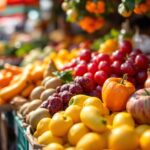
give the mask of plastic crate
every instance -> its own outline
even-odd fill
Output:
[[[22,123],[20,119],[14,114],[15,122],[15,130],[17,138],[17,150],[29,150],[29,143],[27,139],[25,133],[26,135],[26,129],[22,127]]]

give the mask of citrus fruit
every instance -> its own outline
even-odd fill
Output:
[[[116,115],[115,116],[113,120],[113,128],[123,125],[128,125],[132,127],[136,126],[135,125],[134,121],[131,115],[132,114],[130,114],[126,112],[121,112]]]
[[[146,131],[142,134],[142,135],[140,139],[140,143],[142,150],[150,150],[150,129]]]
[[[63,143],[62,139],[53,135],[51,131],[47,131],[45,132],[41,135],[39,136],[37,140],[39,145],[40,144],[46,145],[51,143],[55,143],[53,142],[62,144]]]
[[[101,137],[102,136],[96,133],[92,132],[91,133],[87,133],[87,134],[83,136],[77,144],[76,149],[79,150],[102,150],[103,148],[103,138]]]
[[[111,133],[109,137],[109,148],[112,150],[135,150],[138,146],[138,136],[134,129],[131,127],[127,125],[124,125],[117,128],[114,128]]]
[[[38,137],[39,136],[46,131],[50,130],[49,129],[49,125],[51,120],[51,118],[44,118],[42,119],[41,119],[37,125],[37,128],[35,133],[34,134],[35,137]]]
[[[57,143],[52,143],[43,148],[43,150],[65,150],[63,146]]]
[[[72,118],[66,114],[62,113],[57,112],[59,113],[54,114],[51,120],[50,125],[50,129],[53,135],[58,136],[62,136],[66,135],[69,129],[73,124]]]
[[[90,105],[94,106],[99,109],[101,114],[103,114],[103,105],[100,99],[96,97],[90,97],[87,99],[86,100],[83,104],[85,106],[92,106]]]
[[[80,117],[82,122],[93,131],[101,133],[107,130],[107,123],[106,119],[102,116],[99,109],[93,106],[86,106],[81,110]]]
[[[145,124],[143,124],[138,126],[137,126],[135,130],[136,130],[136,133],[140,136],[146,131],[149,129],[150,129],[150,126]]]
[[[71,117],[74,123],[80,122],[80,115],[81,107],[77,105],[72,105],[68,107],[65,111],[66,114]]]
[[[74,124],[70,129],[68,133],[68,140],[72,145],[76,145],[81,138],[90,131],[89,130],[83,123],[76,123],[78,124]]]

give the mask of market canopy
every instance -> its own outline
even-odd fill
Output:
[[[3,9],[4,11],[7,6],[8,4],[8,6],[13,5],[30,5],[28,6],[33,5],[31,6],[36,5],[38,5],[39,0],[1,0],[0,3],[0,8],[1,12]]]

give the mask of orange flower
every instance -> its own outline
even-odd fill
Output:
[[[137,14],[143,14],[148,12],[149,10],[150,12],[150,1],[148,0],[146,0],[146,2],[136,6],[134,9],[134,12]]]
[[[90,33],[92,33],[101,28],[102,27],[103,27],[105,21],[104,20],[102,17],[94,18],[92,18],[87,16],[85,17],[81,20],[79,22],[80,27],[84,30]]]
[[[105,12],[105,3],[103,1],[99,1],[95,3],[96,2],[88,1],[87,0],[86,6],[86,10],[91,13],[100,14]]]

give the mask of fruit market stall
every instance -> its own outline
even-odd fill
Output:
[[[131,0],[113,1],[107,1],[99,0],[95,1],[89,0],[66,0],[62,2],[62,7],[66,13],[67,20],[75,24],[88,33],[88,36],[84,31],[84,36],[79,36],[79,34],[74,37],[68,36],[63,36],[61,42],[47,42],[42,51],[35,49],[25,56],[21,66],[15,66],[8,64],[4,64],[4,68],[0,72],[0,108],[10,105],[13,112],[14,123],[17,136],[16,149],[33,150],[33,149],[46,150],[102,150],[106,149],[117,150],[150,150],[150,83],[149,79],[150,71],[149,46],[150,36],[140,32],[143,30],[139,27],[135,30],[131,27],[130,20],[133,17],[145,15],[149,18],[150,4],[148,0],[139,0],[135,1]],[[117,29],[113,29],[111,25],[112,20],[108,19],[109,14],[111,15],[116,14],[116,10],[122,17],[127,17],[130,19]],[[105,35],[106,30],[112,29]],[[107,29],[104,29],[106,24]],[[99,33],[93,33],[99,31]]]

